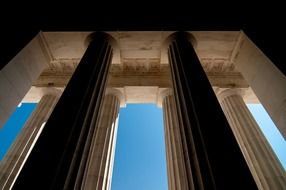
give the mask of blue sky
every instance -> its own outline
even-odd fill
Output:
[[[163,117],[162,109],[153,104],[128,104],[126,108],[120,108],[119,125],[113,173],[112,190],[154,190],[167,190],[167,176],[166,171],[165,148],[164,140]],[[266,112],[260,104],[251,104],[248,107],[256,119],[262,130],[271,143],[271,145],[281,161],[285,169],[286,167],[286,142],[272,122]],[[23,103],[14,113],[4,127],[0,129],[0,161],[16,136],[20,131],[23,124],[37,104],[27,104]]]
[[[278,130],[265,110],[261,104],[248,104],[248,107],[254,117],[255,118],[263,133],[266,137],[268,141],[269,141],[272,148],[278,157],[278,158],[286,171],[286,142],[281,134]]]
[[[127,104],[127,107],[120,109],[118,133],[112,183],[112,190],[167,190],[167,177],[166,170],[165,147],[164,140],[163,117],[162,109],[153,104]]]
[[[0,146],[0,159],[1,161],[6,152],[10,147],[12,143],[21,130],[25,122],[35,108],[37,104],[27,103],[22,103],[20,107],[17,107],[17,108],[6,123],[1,129],[0,127],[0,141],[1,139]]]

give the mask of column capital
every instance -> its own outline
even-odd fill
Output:
[[[243,97],[245,93],[246,92],[242,89],[238,88],[216,88],[214,89],[216,96],[217,94],[217,97],[219,101],[220,102],[221,102],[226,98],[232,96],[239,96]]]
[[[189,32],[177,31],[179,32],[175,32],[168,36],[165,40],[162,45],[162,49],[168,49],[168,46],[174,41],[179,38],[183,36],[186,37],[186,38],[193,46],[195,49],[197,46],[197,41],[195,37]]]
[[[120,48],[116,39],[111,35],[106,32],[102,32],[98,31],[99,32],[93,32],[88,35],[85,39],[84,42],[84,46],[86,47],[90,46],[88,45],[95,40],[97,36],[101,36],[107,41],[108,41],[112,48],[113,49],[112,64],[121,64],[121,57]]]
[[[107,40],[112,46],[117,46],[117,43],[115,39],[110,35],[105,32],[104,32],[96,31],[98,32],[93,32],[88,35],[85,39],[84,41],[84,45],[87,47],[89,44],[95,40],[97,36],[101,36],[102,38]]]
[[[121,90],[114,88],[108,87],[107,89],[106,87],[105,95],[110,95],[110,94],[115,96],[119,99],[120,103],[120,107],[126,107],[126,99],[123,92]]]
[[[53,95],[59,97],[60,97],[64,90],[64,88],[45,87],[38,87],[32,86],[28,92],[23,99],[22,102],[39,102],[43,96],[48,95]]]
[[[44,92],[43,95],[43,96],[46,95],[53,95],[59,97],[60,97],[63,92],[63,89],[51,88],[50,88]]]
[[[165,97],[172,95],[173,95],[173,90],[170,88],[161,88],[163,89],[159,89],[158,93],[157,102],[157,106],[161,108],[162,106],[163,101]]]
[[[168,64],[168,51],[169,47],[172,43],[173,42],[180,36],[185,36],[187,39],[192,45],[195,50],[197,46],[197,41],[195,37],[189,32],[184,32],[180,31],[171,34],[164,40],[163,41],[161,48],[161,64]]]

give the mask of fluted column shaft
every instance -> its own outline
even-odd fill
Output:
[[[0,181],[0,185],[1,189],[8,189],[12,186],[26,159],[34,145],[41,132],[43,128],[45,123],[49,117],[58,99],[59,94],[47,94],[42,97],[37,106],[28,120],[25,124],[21,132],[4,158],[2,162],[0,170],[1,174]]]
[[[168,182],[169,190],[189,190],[187,179],[187,175],[186,171],[190,169],[185,164],[183,149],[182,139],[180,131],[180,126],[178,122],[178,118],[175,106],[175,101],[173,95],[168,95],[163,98],[163,106],[165,133],[166,154],[167,162]]]
[[[93,134],[92,141],[88,157],[88,162],[86,166],[83,182],[81,188],[87,190],[96,189],[109,190],[111,187],[111,181],[115,150],[115,146],[117,133],[118,121],[118,116],[120,104],[119,98],[112,94],[108,94],[104,97],[104,101],[101,110],[100,116]]]
[[[82,172],[87,162],[86,151],[90,145],[90,135],[94,129],[94,126],[99,116],[99,110],[102,103],[107,82],[107,77],[110,65],[111,65],[113,48],[112,47],[112,37],[105,33],[101,32],[96,32],[90,35],[90,41],[86,50],[82,58],[65,89],[55,108],[47,122],[44,129],[41,134],[16,181],[12,189],[73,189],[83,178]]]
[[[238,91],[229,89],[230,90],[225,90],[218,94],[221,106],[229,122],[233,132],[238,142],[246,160],[249,167],[259,188],[259,189],[268,190],[274,189],[276,190],[285,189],[286,185],[286,179],[285,172],[282,166],[259,127],[255,120],[251,114]]]
[[[179,124],[182,128],[182,134],[185,140],[184,151],[184,156],[187,163],[190,167],[191,173],[187,173],[187,178],[190,189],[206,189],[210,190],[223,189],[258,189],[245,160],[240,150],[238,145],[214,93],[193,46],[191,42],[193,38],[189,33],[182,32],[178,32],[169,37],[168,53],[171,71],[174,94],[176,102],[176,107],[179,119]]]

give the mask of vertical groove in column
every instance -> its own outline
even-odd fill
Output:
[[[116,99],[115,102],[115,106],[113,118],[112,129],[110,141],[109,145],[108,150],[109,153],[106,167],[105,172],[104,184],[104,188],[108,190],[112,189],[111,188],[112,176],[113,172],[113,168],[115,153],[116,141],[117,137],[118,123],[119,111],[120,103],[118,99]]]
[[[96,124],[96,129],[93,134],[93,138],[88,157],[88,161],[86,166],[82,185],[81,186],[82,189],[98,189],[109,190],[111,181],[115,147],[115,143],[117,131],[117,121],[120,103],[118,98],[115,95],[109,94],[105,96],[103,104],[101,109],[101,113],[99,118]]]
[[[172,180],[171,172],[171,168],[170,163],[171,163],[170,154],[169,142],[170,142],[169,138],[169,134],[168,127],[165,127],[169,125],[168,118],[166,114],[165,108],[166,109],[167,109],[166,105],[163,109],[163,110],[164,126],[165,124],[164,131],[165,144],[166,154],[167,169],[168,183],[168,189],[171,190],[173,189],[171,180]],[[163,106],[164,104],[164,99],[163,101]]]
[[[176,150],[174,136],[174,126],[175,124],[173,118],[169,116],[170,121],[169,124],[169,136],[170,144],[171,162],[173,170],[173,176],[172,176],[174,180],[174,189],[181,189],[181,185],[179,181],[178,182],[178,178],[181,179],[177,176],[179,175],[178,167],[178,158],[179,160],[177,153],[176,155]],[[166,98],[166,102],[168,105],[168,113],[169,115],[171,110],[170,99],[169,101],[167,96]]]
[[[276,189],[281,190],[286,187],[286,179],[285,172],[282,166],[266,139],[255,120],[246,106],[242,98],[239,94],[233,94],[227,95],[228,91],[231,92],[231,90],[226,90],[225,92],[221,92],[218,96],[220,99],[221,105],[226,115],[232,129],[236,137],[242,151],[246,159],[248,165],[253,175],[258,186],[260,190]]]
[[[232,132],[218,102],[210,84],[193,47],[189,39],[188,33],[178,32],[171,36],[168,51],[170,65],[177,112],[178,114],[180,129],[183,141],[184,153],[186,164],[190,169],[191,173],[188,173],[188,183],[196,189],[239,189],[258,189],[249,169]]]
[[[163,102],[163,106],[165,126],[166,135],[165,139],[166,143],[167,160],[168,170],[168,181],[170,185],[169,188],[171,190],[186,190],[191,189],[188,185],[186,169],[183,152],[183,148],[179,125],[175,107],[174,99],[172,95],[169,95],[164,98]]]
[[[108,101],[112,103],[110,105],[106,105],[109,109],[103,112],[103,120],[102,125],[99,126],[102,127],[107,127],[107,132],[104,141],[104,147],[103,155],[101,155],[102,159],[101,157],[100,169],[98,177],[99,178],[98,189],[107,189],[107,181],[108,173],[110,165],[110,155],[112,151],[111,147],[112,143],[114,129],[114,125],[116,121],[116,117],[118,114],[119,109],[116,109],[119,104],[119,103],[118,99],[114,96],[110,94],[106,96]]]
[[[167,158],[168,174],[168,178],[169,190],[173,190],[175,189],[174,176],[174,172],[172,160],[173,160],[172,157],[171,143],[170,134],[170,118],[168,114],[170,109],[169,106],[170,105],[166,103],[166,99],[164,99],[163,102],[164,119],[165,129],[166,137],[165,135],[166,149]]]
[[[2,162],[0,170],[1,171],[0,182],[1,189],[9,189],[13,184],[24,163],[26,158],[31,150],[41,131],[41,127],[44,122],[46,122],[52,111],[58,99],[57,95],[47,94],[42,97],[36,108],[33,112],[30,117],[24,125],[19,135],[16,139],[11,148],[7,153],[7,154],[1,162]]]
[[[184,161],[183,146],[180,130],[178,123],[178,117],[176,112],[175,105],[174,97],[172,95],[170,98],[171,107],[170,105],[171,110],[171,112],[173,108],[173,121],[174,121],[172,126],[174,135],[174,140],[176,155],[177,153],[178,168],[179,176],[178,174],[177,180],[180,181],[181,187],[182,190],[185,189],[190,189],[192,188],[188,185],[187,176],[187,171],[190,169],[186,166],[186,162]]]

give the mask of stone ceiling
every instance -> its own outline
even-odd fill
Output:
[[[168,61],[166,53],[161,48],[166,38],[174,32],[168,31],[138,31],[124,32],[119,31],[115,32],[107,32],[117,41],[118,47],[114,52],[108,83],[110,87],[121,89],[124,93],[129,103],[156,102],[160,89],[171,87],[171,82]],[[237,88],[248,88],[248,85],[241,75],[235,68],[233,60],[238,51],[241,35],[241,31],[194,31],[190,33],[196,38],[196,45],[195,49],[205,71],[213,87],[228,88],[236,87]],[[64,87],[67,83],[84,53],[86,48],[85,44],[85,40],[91,32],[41,32],[41,38],[48,55],[51,60],[49,66],[34,83],[33,86],[38,87]],[[149,93],[152,98],[145,96],[149,91],[154,93]]]
[[[161,73],[168,72],[168,61],[166,53],[162,49],[162,45],[167,37],[174,32],[168,31],[121,32],[117,31],[118,32],[109,32],[117,42],[118,46],[114,51],[113,62],[110,72],[116,75],[116,74],[129,72],[129,74],[150,73]],[[43,32],[41,36],[51,61],[48,68],[43,72],[39,80],[34,83],[38,86],[57,83],[61,86],[67,82],[62,80],[62,78],[68,78],[73,72],[80,60],[86,48],[85,41],[90,32]],[[240,74],[235,69],[232,59],[233,58],[239,43],[240,31],[193,31],[192,34],[197,41],[196,50],[203,66],[209,77],[220,76],[224,75],[231,76],[237,79],[242,79],[235,82],[229,79],[229,84],[238,86],[245,84]],[[52,75],[60,76],[59,80],[50,81],[46,77]]]
[[[150,63],[158,64],[167,62],[167,56],[161,56],[161,48],[164,41],[172,32],[162,31],[156,32],[151,31],[149,32],[109,32],[116,40],[118,44],[119,50],[116,50],[114,54],[113,64],[117,64],[121,63],[122,65],[131,66],[135,64],[148,67]],[[238,31],[196,31],[192,32],[197,41],[196,51],[204,67],[208,71],[235,71],[231,59],[234,50],[239,38],[240,32]],[[43,32],[42,36],[46,44],[46,46],[52,60],[50,66],[51,67],[59,69],[65,69],[76,66],[76,64],[82,56],[86,48],[84,44],[85,39],[91,32]]]

